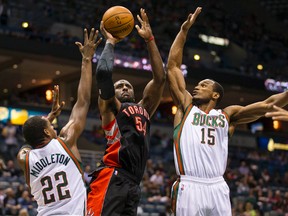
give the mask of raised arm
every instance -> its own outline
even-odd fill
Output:
[[[121,39],[114,38],[104,27],[103,21],[101,21],[100,28],[101,32],[106,39],[106,43],[99,60],[97,65],[96,72],[96,80],[99,91],[98,105],[102,120],[102,126],[109,124],[115,117],[115,113],[120,109],[121,103],[116,99],[115,94],[114,84],[112,79],[112,75],[114,63],[114,48],[115,44],[119,42]]]
[[[197,17],[200,13],[202,8],[198,7],[193,14],[189,14],[187,20],[182,24],[181,28],[174,41],[170,49],[167,65],[168,75],[168,83],[172,98],[175,104],[184,111],[187,106],[191,103],[192,97],[186,89],[186,85],[181,69],[182,60],[183,56],[183,50],[187,37],[188,32],[191,27],[194,23]]]
[[[239,124],[252,122],[265,115],[266,112],[275,111],[275,109],[274,105],[281,107],[282,107],[288,104],[288,92],[285,92],[281,93],[275,94],[266,99],[266,100],[258,102],[245,106],[230,106],[224,109],[224,110],[230,117],[230,122],[234,123],[235,124]]]
[[[152,116],[157,108],[160,102],[163,92],[165,86],[166,74],[163,66],[163,62],[159,51],[155,41],[149,21],[148,17],[144,9],[140,8],[140,17],[138,14],[137,17],[141,25],[141,29],[138,25],[135,26],[137,30],[139,35],[145,40],[147,47],[149,55],[150,62],[151,64],[153,77],[151,81],[147,84],[143,92],[143,98],[139,103],[143,104],[148,113]]]
[[[71,113],[68,123],[64,126],[60,133],[60,137],[72,148],[75,149],[77,144],[77,140],[83,131],[85,126],[86,121],[86,117],[89,109],[90,103],[91,94],[92,78],[92,59],[94,54],[97,47],[101,41],[101,38],[96,42],[98,34],[98,29],[96,32],[93,27],[88,38],[88,34],[87,29],[84,29],[84,46],[79,42],[74,43],[79,47],[79,49],[82,55],[81,75],[78,87],[77,97],[77,101],[73,107]]]

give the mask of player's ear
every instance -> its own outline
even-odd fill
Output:
[[[48,131],[45,127],[44,132],[48,137],[52,134],[50,134],[49,129]]]
[[[213,92],[213,95],[212,96],[214,100],[218,100],[220,96],[221,95],[217,92]]]

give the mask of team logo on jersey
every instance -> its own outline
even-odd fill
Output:
[[[198,113],[194,113],[192,124],[196,126],[198,125],[201,126],[205,125],[211,127],[224,127],[225,125],[225,117],[224,115],[212,116],[206,114]]]

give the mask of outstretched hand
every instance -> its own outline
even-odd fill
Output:
[[[141,25],[141,29],[139,26],[140,25],[135,25],[136,30],[137,28],[138,33],[145,41],[149,41],[150,38],[153,37],[152,29],[151,28],[148,17],[145,11],[145,9],[141,8],[140,11],[140,15],[141,16],[137,15],[137,18]]]
[[[52,90],[53,100],[52,108],[50,113],[48,114],[47,119],[52,123],[53,120],[60,115],[61,112],[63,107],[64,107],[65,103],[63,100],[60,104],[59,101],[59,87],[60,86],[56,85],[54,86],[54,90]]]
[[[83,58],[88,60],[92,60],[94,54],[96,50],[96,49],[101,42],[102,40],[102,38],[99,38],[96,43],[97,36],[98,38],[99,31],[92,28],[90,32],[89,37],[88,36],[88,32],[86,28],[84,30],[84,45],[81,44],[83,43],[77,42],[74,43],[78,46]]]
[[[265,115],[265,117],[272,117],[272,120],[277,120],[288,121],[288,111],[279,107],[275,105],[273,107],[273,111],[267,112]]]
[[[197,7],[197,8],[193,14],[191,12],[188,16],[187,20],[182,24],[181,29],[185,31],[188,31],[194,23],[196,19],[201,12],[202,11],[202,7]]]
[[[115,37],[109,32],[105,29],[103,21],[101,21],[100,26],[100,30],[102,34],[108,42],[109,42],[114,45],[122,40],[121,38],[117,38]]]

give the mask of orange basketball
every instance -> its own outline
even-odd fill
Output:
[[[102,19],[104,24],[105,29],[113,35],[114,37],[119,38],[123,38],[130,34],[134,27],[134,18],[132,13],[126,8],[122,6],[116,6],[109,8],[104,14]]]

